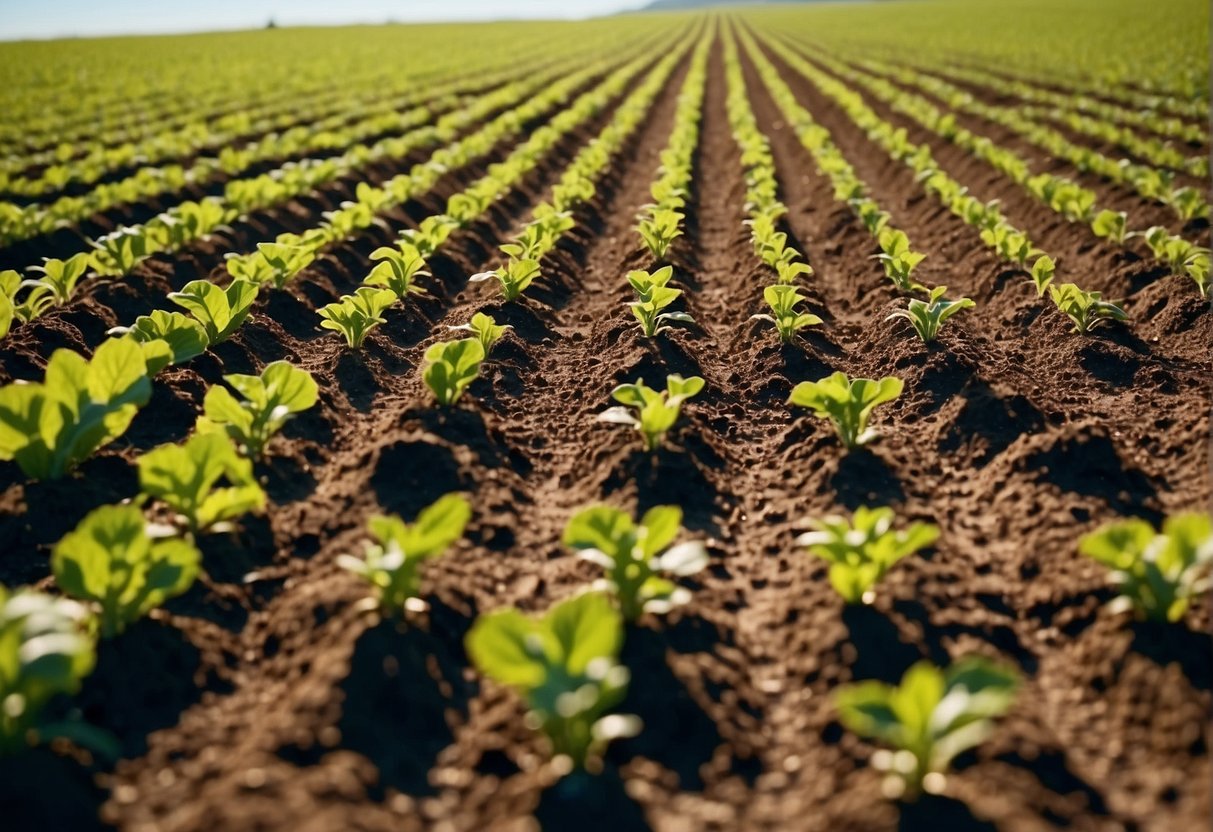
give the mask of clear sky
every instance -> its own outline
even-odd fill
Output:
[[[388,21],[482,20],[519,17],[558,18],[598,16],[645,5],[644,0],[451,0],[0,0],[0,40],[117,34],[181,32],[262,27],[272,16],[279,25],[322,25],[348,23],[380,23]]]

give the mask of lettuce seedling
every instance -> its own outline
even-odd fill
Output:
[[[653,337],[671,328],[663,324],[669,321],[688,323],[694,323],[693,318],[685,312],[661,312],[682,295],[682,291],[672,288],[667,285],[673,274],[672,267],[666,266],[651,273],[641,270],[632,271],[628,275],[628,280],[636,294],[637,300],[627,304],[640,324],[645,337]]]
[[[401,232],[400,237],[401,241],[413,247],[422,257],[427,259],[437,251],[455,229],[459,227],[457,222],[443,215],[428,216],[416,229],[409,229]]]
[[[914,523],[905,531],[894,531],[895,514],[891,508],[869,508],[860,506],[851,518],[835,514],[809,522],[814,531],[801,534],[795,542],[808,548],[809,553],[830,562],[829,581],[848,604],[871,604],[875,596],[873,588],[896,562],[935,542],[939,535],[939,528],[930,524]]]
[[[947,300],[943,297],[947,290],[946,286],[931,288],[927,302],[917,298],[909,300],[907,309],[896,310],[885,319],[887,321],[902,317],[909,320],[915,331],[924,343],[934,342],[943,323],[953,315],[965,309],[975,307],[975,302],[968,298],[962,298],[952,301]]]
[[[876,380],[860,378],[852,380],[844,372],[837,372],[816,382],[802,382],[794,388],[788,402],[793,405],[811,408],[817,416],[831,420],[844,445],[849,449],[855,449],[869,443],[878,436],[876,430],[868,427],[869,418],[876,407],[894,400],[900,396],[904,385],[902,380],[891,376]]]
[[[1012,707],[1020,682],[1017,671],[976,655],[958,661],[942,671],[926,661],[916,663],[904,675],[898,687],[874,680],[842,686],[834,693],[834,702],[843,725],[860,736],[876,739],[895,750],[883,750],[872,756],[873,766],[886,773],[884,792],[890,798],[916,799],[922,792],[939,793],[945,784],[944,774],[957,755],[982,743],[993,731],[994,721]]]
[[[223,386],[215,385],[209,388],[204,399],[204,414],[198,418],[196,427],[199,433],[222,432],[232,439],[245,455],[254,459],[263,455],[267,443],[294,414],[311,408],[318,399],[318,386],[309,373],[284,361],[277,361],[266,365],[260,376],[237,374],[224,375],[223,380],[244,398],[239,400]]]
[[[447,327],[452,331],[471,332],[480,343],[486,356],[495,344],[504,335],[506,331],[512,329],[511,325],[497,325],[494,318],[487,314],[478,312],[474,314],[468,324]]]
[[[683,402],[696,395],[703,389],[705,382],[701,377],[693,376],[684,380],[681,375],[674,374],[667,376],[667,390],[659,392],[648,387],[642,379],[633,384],[618,385],[612,393],[612,397],[621,404],[599,414],[598,421],[631,426],[642,435],[646,451],[656,452],[665,435],[673,426],[680,414]]]
[[[169,300],[183,308],[199,322],[206,331],[208,342],[212,346],[228,339],[241,327],[249,315],[258,294],[258,286],[245,280],[234,280],[225,290],[206,280],[197,280],[187,283],[181,291],[168,294]]]
[[[1091,222],[1092,232],[1099,237],[1109,239],[1122,246],[1127,240],[1127,213],[1122,211],[1118,212],[1106,208],[1097,213]]]
[[[621,616],[604,594],[590,592],[562,601],[540,617],[530,617],[511,607],[479,616],[466,638],[467,652],[476,668],[486,676],[517,690],[528,706],[527,724],[545,733],[557,766],[564,770],[600,771],[606,745],[614,739],[636,735],[641,725],[636,717],[608,713],[624,699],[629,681],[629,670],[617,662],[624,635]]]
[[[1210,209],[1205,197],[1205,190],[1189,186],[1185,186],[1172,191],[1164,200],[1175,212],[1179,218],[1185,222],[1197,218],[1208,218]]]
[[[1054,260],[1049,255],[1040,255],[1031,267],[1030,276],[1038,292],[1038,297],[1042,297],[1054,278],[1056,267]]]
[[[469,282],[479,283],[496,277],[500,283],[504,298],[508,301],[516,300],[531,284],[540,274],[540,265],[538,261],[533,259],[520,259],[511,257],[505,265],[493,271],[488,271],[475,274],[469,278]]]
[[[922,291],[925,287],[912,280],[911,276],[914,270],[926,255],[922,253],[911,251],[909,241],[905,232],[885,227],[881,231],[878,240],[883,252],[873,258],[881,261],[887,275],[901,291]]]
[[[420,611],[427,607],[420,599],[420,566],[424,561],[440,556],[461,536],[471,516],[471,507],[466,497],[449,493],[421,511],[413,524],[407,524],[398,516],[375,516],[369,520],[369,529],[374,541],[366,547],[362,558],[342,554],[338,559],[338,565],[361,578],[372,586],[380,607],[386,613],[395,614],[405,609]]]
[[[1075,325],[1073,331],[1082,334],[1087,334],[1091,329],[1108,320],[1127,320],[1128,316],[1119,306],[1110,302],[1102,301],[1100,292],[1083,290],[1074,283],[1051,285],[1049,289],[1051,297],[1058,309],[1070,318]]]
[[[69,302],[74,295],[79,281],[88,270],[91,264],[90,255],[86,252],[81,252],[65,260],[45,258],[42,266],[33,267],[31,271],[41,272],[43,277],[23,281],[19,287],[29,289],[31,295],[45,295],[49,297],[53,306],[60,306]]]
[[[148,374],[154,376],[167,366],[179,364],[202,354],[208,347],[207,331],[196,320],[178,312],[155,310],[148,315],[139,316],[132,327],[114,327],[107,332],[111,336],[129,335],[142,346]]]
[[[398,296],[393,289],[377,289],[370,286],[362,286],[356,290],[354,294],[345,296],[338,301],[323,307],[316,313],[323,319],[320,324],[322,328],[340,332],[351,349],[361,349],[366,337],[372,330],[385,322],[381,314],[396,302]]]
[[[649,216],[642,218],[638,224],[637,229],[644,243],[653,257],[660,261],[664,258],[674,240],[683,235],[681,224],[685,215],[675,210],[665,209],[657,209]]]
[[[106,340],[97,349],[92,359],[86,359],[69,349],[59,349],[52,354],[42,383],[15,382],[0,388],[0,459],[16,461],[27,477],[44,480],[62,477],[77,464],[125,432],[139,409],[150,400],[151,385],[140,345],[128,338]]]
[[[1202,512],[1192,512],[1169,517],[1164,522],[1161,532],[1156,532],[1147,521],[1135,518],[1112,522],[1083,537],[1079,544],[1079,552],[1108,567],[1121,594],[1112,604],[1114,611],[1132,609],[1145,618],[1158,621],[1180,621],[1195,598],[1209,589],[1213,560],[1213,526],[1208,515]]]
[[[485,357],[485,350],[480,340],[473,338],[439,342],[430,346],[425,353],[422,374],[423,380],[433,393],[439,404],[446,406],[454,405],[467,387],[479,376],[480,366]]]
[[[270,280],[276,289],[282,289],[288,282],[315,260],[315,250],[309,246],[283,244],[278,242],[268,243],[262,242],[257,244],[257,249],[271,269]]]
[[[39,738],[61,734],[60,726],[42,724],[40,718],[42,709],[54,696],[75,694],[95,665],[95,625],[89,612],[79,603],[28,589],[12,591],[0,584],[0,757],[17,753]]]
[[[183,445],[165,444],[137,458],[141,496],[162,501],[181,518],[190,533],[230,530],[232,521],[250,512],[263,510],[267,497],[255,478],[251,461],[240,456],[228,436],[222,433],[195,433]]]
[[[92,264],[99,274],[112,275],[128,275],[139,262],[151,253],[152,241],[144,229],[124,227],[98,238],[91,243],[94,249],[91,256]]]
[[[193,584],[199,569],[200,553],[192,543],[182,538],[154,537],[140,509],[132,505],[99,507],[88,514],[73,531],[64,536],[53,548],[51,563],[56,582],[65,593],[98,608],[101,636],[107,638],[114,636],[164,602],[185,592]]]
[[[607,576],[594,585],[593,589],[607,591],[617,602],[625,620],[636,621],[643,612],[663,613],[690,600],[690,592],[662,575],[666,574],[681,577],[695,574],[707,566],[708,556],[703,543],[696,541],[672,545],[681,528],[682,510],[676,506],[657,506],[646,512],[638,526],[624,511],[608,506],[595,506],[581,511],[573,516],[566,527],[563,540],[566,545],[579,551],[580,557],[603,568]]]
[[[398,248],[381,247],[372,252],[370,256],[372,260],[379,261],[364,281],[367,286],[383,286],[395,293],[396,297],[402,299],[411,294],[424,294],[426,290],[414,283],[418,276],[431,276],[430,272],[424,270],[426,263],[418,250],[410,244],[402,242]]]
[[[771,314],[760,313],[751,316],[751,320],[763,320],[774,323],[782,343],[789,344],[793,342],[798,331],[807,327],[822,324],[823,320],[819,316],[796,311],[795,306],[807,298],[793,285],[772,285],[764,289],[764,299],[771,310]]]

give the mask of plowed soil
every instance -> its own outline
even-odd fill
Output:
[[[320,405],[291,422],[260,469],[273,507],[232,534],[204,537],[205,581],[100,650],[98,668],[76,701],[85,718],[119,738],[123,758],[114,765],[58,745],[0,764],[3,829],[244,830],[809,830],[976,829],[1179,830],[1204,828],[1212,809],[1208,721],[1213,660],[1205,608],[1173,627],[1150,627],[1104,608],[1112,594],[1103,569],[1075,554],[1078,536],[1122,514],[1159,518],[1209,503],[1210,310],[1191,287],[1132,252],[1118,252],[1031,202],[979,161],[904,122],[955,178],[992,200],[1086,285],[1123,300],[1134,322],[1080,338],[1020,273],[1006,271],[964,224],[923,194],[905,165],[888,159],[829,99],[769,52],[802,104],[829,130],[879,202],[928,256],[922,277],[978,301],[927,348],[901,322],[882,322],[900,301],[871,256],[877,248],[789,130],[750,63],[744,64],[753,107],[777,157],[789,231],[817,272],[806,281],[810,310],[826,320],[795,347],[783,347],[755,314],[766,280],[743,227],[743,173],[726,118],[723,56],[714,45],[686,235],[669,255],[695,325],[647,341],[630,319],[625,271],[652,265],[633,228],[669,135],[686,59],[527,297],[511,306],[466,276],[495,264],[495,247],[513,234],[609,112],[568,140],[483,222],[457,233],[434,262],[429,295],[394,308],[357,354],[317,327],[314,310],[357,286],[373,249],[442,207],[475,173],[452,176],[432,198],[392,213],[385,228],[329,250],[285,291],[273,293],[236,337],[185,367],[167,371],[129,433],[62,484],[28,484],[13,464],[0,464],[0,582],[47,582],[47,550],[92,507],[135,494],[134,456],[189,432],[207,385],[284,357],[312,372],[322,387]],[[555,777],[515,695],[472,671],[462,641],[476,614],[507,604],[541,611],[597,576],[558,543],[571,511],[602,500],[632,509],[677,502],[690,534],[708,540],[712,566],[691,581],[692,603],[629,629],[623,658],[634,678],[625,710],[645,719],[640,737],[613,745],[600,778]],[[894,681],[921,657],[940,663],[972,651],[1007,660],[1025,674],[1023,694],[988,742],[958,760],[944,796],[901,807],[882,799],[870,745],[840,727],[829,696],[838,684],[872,678]],[[222,252],[314,224],[354,186],[341,182],[331,192],[250,221],[227,237],[182,255],[152,258],[131,280],[109,285],[3,343],[4,378],[35,378],[53,347],[84,348],[193,277],[222,273]],[[358,606],[366,591],[333,561],[362,547],[368,515],[415,512],[450,490],[470,493],[476,513],[464,540],[425,572],[431,612],[385,622]],[[891,571],[870,608],[848,609],[827,584],[825,567],[792,545],[807,518],[862,504],[891,504],[902,518],[938,523],[940,542]],[[845,454],[827,425],[785,404],[792,385],[834,372],[904,378],[907,392],[875,417],[883,438],[869,450]],[[655,386],[668,372],[703,375],[707,388],[687,406],[671,447],[649,458],[626,430],[594,422],[615,384],[642,378]],[[456,410],[435,409],[415,370],[426,347],[479,309],[513,326]]]

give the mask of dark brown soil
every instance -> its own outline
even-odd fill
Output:
[[[528,297],[510,306],[467,275],[496,264],[495,246],[509,237],[609,113],[570,139],[483,222],[455,236],[434,263],[430,294],[395,308],[358,354],[315,326],[314,310],[358,284],[380,231],[331,250],[286,291],[272,295],[234,340],[158,380],[156,396],[123,438],[61,484],[27,484],[13,464],[0,464],[0,582],[46,582],[48,548],[91,507],[135,493],[131,460],[140,450],[187,435],[207,384],[284,357],[311,371],[322,387],[320,405],[289,424],[260,468],[273,508],[233,533],[203,539],[207,579],[101,651],[97,671],[71,705],[120,741],[117,764],[57,745],[0,764],[0,812],[5,829],[244,830],[884,830],[1199,829],[1211,808],[1208,720],[1213,664],[1206,608],[1165,629],[1109,613],[1106,574],[1074,552],[1079,536],[1117,515],[1160,516],[1207,505],[1211,315],[1188,281],[1163,276],[1019,200],[979,162],[922,133],[952,175],[1006,206],[1085,283],[1124,298],[1134,322],[1083,339],[1020,275],[1003,269],[971,230],[923,194],[904,165],[888,159],[824,96],[772,56],[801,102],[829,129],[873,194],[925,252],[924,277],[978,300],[928,349],[901,324],[882,323],[899,299],[870,256],[875,246],[790,132],[748,61],[744,67],[758,121],[773,143],[792,235],[814,265],[809,306],[827,321],[796,347],[779,347],[772,331],[753,321],[766,280],[742,226],[742,168],[726,120],[722,49],[713,50],[687,233],[669,257],[696,324],[646,341],[630,319],[625,270],[652,265],[633,228],[672,125],[685,60]],[[515,695],[472,671],[462,641],[477,613],[508,604],[541,611],[596,576],[558,543],[571,511],[600,499],[631,509],[676,502],[713,557],[685,608],[629,629],[623,658],[634,678],[626,709],[645,719],[644,733],[612,747],[602,777],[556,779]],[[830,699],[840,682],[895,678],[920,657],[942,663],[971,651],[1002,658],[1024,672],[1025,690],[989,742],[959,759],[944,796],[904,806],[882,800],[870,744],[841,728]],[[388,511],[410,517],[440,495],[466,490],[477,508],[465,538],[424,573],[430,612],[388,622],[360,610],[364,589],[334,564],[339,554],[361,550],[367,516]],[[901,517],[938,523],[939,544],[891,571],[871,608],[848,609],[827,584],[824,567],[793,545],[807,518],[863,503],[892,505]],[[28,335],[17,329],[1,354],[4,378],[34,378],[52,347],[97,344],[106,327],[158,301],[169,286],[219,267],[219,249],[155,262]],[[793,384],[835,371],[905,378],[906,393],[876,417],[883,438],[868,451],[845,455],[828,427],[784,403]],[[513,326],[459,408],[437,411],[415,371],[425,347],[480,309]],[[706,378],[668,449],[647,458],[627,430],[594,422],[615,384],[642,378],[654,385],[672,371]],[[384,239],[436,210],[471,178],[452,177],[433,199],[392,214]],[[318,220],[321,200],[292,214]]]

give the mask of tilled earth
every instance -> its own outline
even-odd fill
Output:
[[[126,435],[65,483],[27,484],[13,464],[0,464],[0,582],[46,581],[48,548],[91,508],[135,493],[134,456],[187,435],[207,386],[283,357],[312,372],[322,387],[320,405],[289,424],[260,469],[273,507],[235,533],[202,539],[207,576],[188,594],[100,649],[98,668],[77,700],[85,718],[119,738],[123,760],[111,766],[57,746],[0,765],[0,808],[6,828],[163,830],[268,829],[616,830],[1201,829],[1211,813],[1208,720],[1213,664],[1206,609],[1163,629],[1109,613],[1106,574],[1074,552],[1080,535],[1115,516],[1161,517],[1208,504],[1211,313],[1188,282],[1129,252],[1118,252],[1032,202],[1013,182],[873,101],[876,111],[932,147],[941,165],[983,200],[1000,198],[1004,212],[1085,286],[1124,300],[1133,322],[1080,338],[1021,274],[1005,270],[970,229],[924,194],[905,165],[887,158],[830,100],[769,52],[802,104],[829,130],[879,202],[927,257],[921,278],[978,301],[927,348],[901,322],[882,322],[900,301],[870,256],[875,246],[787,127],[748,60],[745,71],[759,125],[773,142],[792,238],[813,264],[808,307],[826,320],[795,347],[780,347],[767,326],[751,321],[767,281],[742,226],[743,174],[726,118],[723,56],[714,46],[687,230],[670,257],[696,325],[646,341],[630,319],[625,271],[652,265],[633,228],[667,141],[686,59],[525,300],[509,306],[466,276],[487,267],[609,112],[570,138],[483,222],[455,234],[434,262],[429,295],[394,308],[358,354],[315,326],[315,310],[358,285],[374,248],[443,206],[479,172],[453,173],[434,196],[391,213],[385,228],[327,251],[285,291],[273,293],[233,341],[157,379],[155,397]],[[623,658],[634,678],[625,709],[645,719],[643,734],[613,747],[601,778],[555,780],[513,694],[471,671],[462,640],[477,613],[508,604],[541,611],[596,576],[558,542],[572,511],[600,500],[640,510],[662,502],[682,505],[689,534],[707,539],[712,560],[685,608],[629,629]],[[893,681],[921,657],[941,663],[975,651],[1016,664],[1027,679],[1018,702],[987,743],[959,759],[944,796],[902,808],[882,800],[869,744],[841,728],[829,697],[836,685],[868,677]],[[312,225],[353,190],[347,181],[174,257],[154,257],[129,280],[92,288],[85,299],[15,332],[0,350],[4,379],[36,377],[54,347],[86,348],[193,277],[222,274],[222,253]],[[334,565],[338,554],[361,550],[367,516],[394,511],[407,517],[450,490],[470,493],[476,510],[465,539],[425,572],[431,612],[385,622],[358,607],[365,589]],[[827,584],[825,567],[792,545],[807,518],[862,504],[895,506],[901,518],[938,523],[940,542],[891,571],[871,608],[848,609]],[[834,372],[904,378],[906,394],[876,413],[882,439],[869,450],[845,455],[827,425],[785,404],[792,385]],[[707,379],[668,448],[649,459],[626,430],[594,422],[616,384],[641,378],[656,386],[671,371]],[[514,326],[456,410],[435,409],[416,371],[425,347],[480,309]],[[960,122],[1036,159],[1043,155],[998,126],[962,117]],[[1078,177],[1111,206],[1144,205],[1094,177]],[[417,160],[375,170],[378,182]]]

